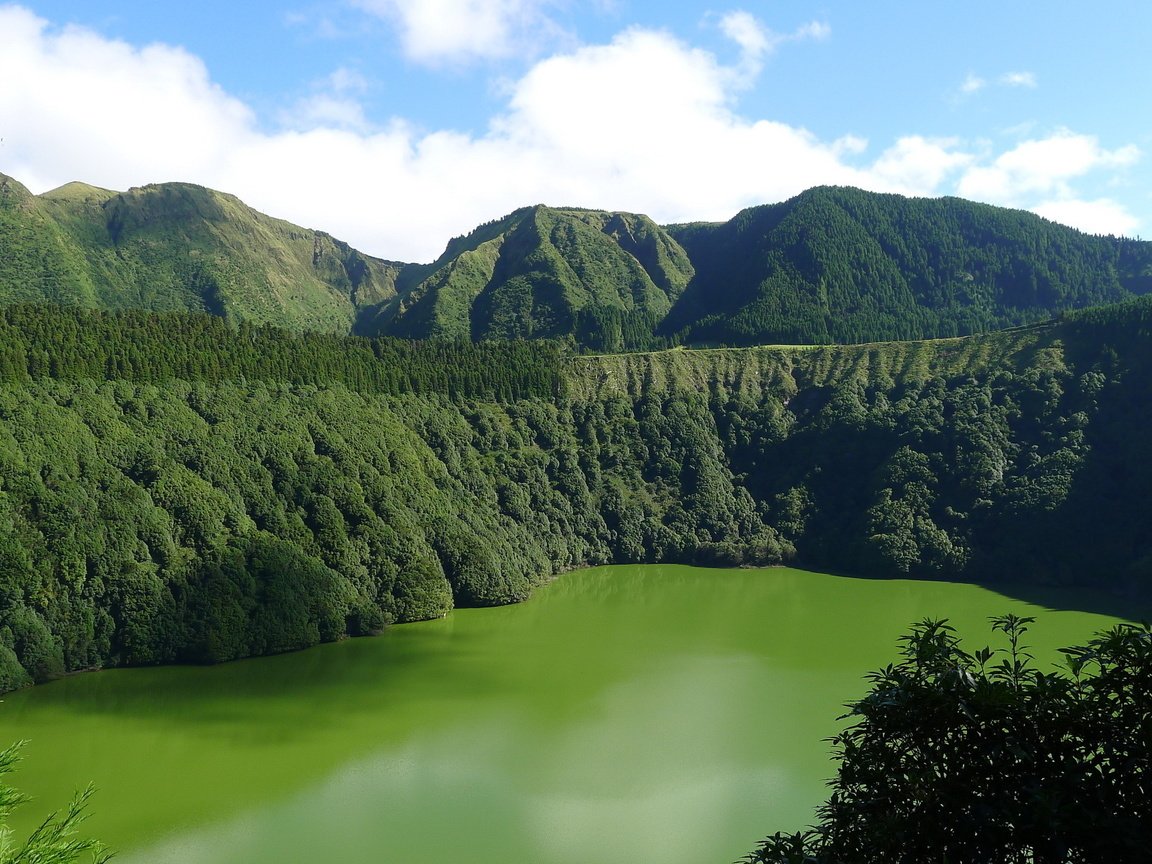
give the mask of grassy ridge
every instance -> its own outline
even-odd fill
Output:
[[[1039,323],[1069,309],[1122,300],[1152,289],[1152,246],[1141,241],[1086,235],[1030,214],[954,199],[911,199],[844,188],[816,188],[783,203],[748,209],[726,223],[656,226],[642,216],[538,207],[523,209],[453,241],[414,293],[399,302],[396,318],[382,326],[399,335],[540,338],[565,338],[592,351],[640,350],[674,345],[835,344],[951,337]]]
[[[373,259],[324,234],[260,214],[229,195],[183,183],[159,184],[117,193],[76,182],[36,197],[10,177],[0,179],[0,303],[51,301],[93,308],[204,312],[238,321],[304,331],[461,340],[546,339],[594,352],[643,351],[679,345],[842,344],[952,337],[1038,323],[1068,310],[1131,298],[1152,290],[1152,244],[1122,238],[1089,236],[1029,214],[955,199],[911,199],[844,188],[816,188],[780,204],[750,208],[726,223],[659,226],[643,215],[568,208],[526,207],[451,240],[438,260],[425,266]]]
[[[93,308],[204,312],[246,322],[275,325],[289,329],[347,333],[376,316],[396,294],[396,285],[407,265],[370,258],[324,233],[305,229],[256,212],[232,196],[188,184],[172,183],[142,187],[120,194],[76,182],[36,197],[11,178],[0,176],[0,281],[0,302],[63,302]]]

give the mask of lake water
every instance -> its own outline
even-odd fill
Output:
[[[727,864],[748,851],[765,833],[806,826],[834,768],[825,738],[836,732],[843,702],[865,693],[865,673],[895,659],[897,637],[924,616],[951,618],[973,649],[992,642],[986,616],[1008,612],[1041,615],[1027,640],[1048,667],[1057,647],[1080,643],[1116,619],[1080,612],[1046,612],[973,585],[857,580],[786,569],[721,570],[655,565],[603,567],[565,575],[519,606],[455,612],[446,619],[392,628],[379,638],[352,640],[293,654],[210,667],[116,670],[80,675],[5,697],[0,709],[0,742],[29,739],[15,784],[38,799],[15,824],[25,829],[90,780],[98,787],[85,833],[101,837],[118,849],[118,864],[243,864],[362,861],[396,864],[646,864]]]

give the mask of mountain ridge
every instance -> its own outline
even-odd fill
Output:
[[[908,198],[845,187],[817,186],[783,202],[747,208],[728,221],[659,225],[643,214],[537,204],[517,209],[446,242],[443,254],[427,265],[369,257],[331,235],[259,213],[234,196],[186,183],[153,184],[118,193],[76,181],[35,196],[15,179],[0,177],[0,302],[63,302],[91,307],[197,311],[296,330],[446,339],[557,339],[590,351],[641,350],[679,345],[826,344],[956,336],[1036,322],[1069,309],[1123,300],[1152,291],[1152,242],[1084,234],[1030,213],[952,198]]]
[[[15,179],[0,179],[0,243],[8,254],[0,261],[0,299],[4,302],[53,301],[104,309],[135,308],[153,311],[196,311],[292,329],[352,333],[363,313],[394,297],[396,280],[407,264],[368,257],[325,232],[302,228],[256,211],[235,196],[187,183],[154,184],[117,192],[74,181],[35,197]]]

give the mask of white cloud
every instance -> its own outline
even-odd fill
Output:
[[[970,94],[978,92],[988,85],[986,80],[973,74],[969,73],[960,87],[960,92],[964,94]]]
[[[1138,233],[1140,226],[1139,221],[1120,204],[1110,199],[1102,198],[1094,200],[1071,199],[1047,201],[1031,208],[1036,213],[1053,221],[1072,226],[1088,233],[1097,234],[1110,234],[1118,236],[1133,236]]]
[[[781,38],[770,30],[751,14],[744,11],[733,11],[723,16],[720,21],[720,29],[727,37],[737,43],[748,57],[757,59],[775,49]]]
[[[1033,72],[1010,72],[1003,75],[999,78],[999,83],[1005,86],[1014,87],[1022,87],[1032,89],[1037,87],[1037,81]]]
[[[342,66],[318,81],[313,82],[310,93],[297,101],[291,108],[280,113],[281,126],[289,129],[304,130],[324,126],[368,132],[374,126],[368,119],[359,98],[371,88],[364,75]]]
[[[1139,221],[1121,203],[1105,198],[1086,200],[1078,192],[1074,182],[1090,174],[1115,173],[1134,165],[1141,157],[1140,149],[1130,145],[1110,150],[1102,147],[1095,136],[1059,130],[1047,137],[1026,140],[988,162],[972,165],[959,180],[956,191],[962,196],[1004,206],[1027,208],[1047,218],[1093,233],[1134,234],[1140,227]]]
[[[249,108],[214,85],[201,61],[181,49],[157,44],[139,48],[78,28],[50,30],[47,23],[21,7],[0,7],[0,80],[20,83],[0,88],[0,134],[6,138],[5,161],[23,181],[36,186],[65,174],[96,178],[115,186],[174,177],[209,177],[227,157],[232,143],[249,135],[254,119]]]
[[[958,183],[959,195],[1014,206],[1033,195],[1072,197],[1069,181],[1099,169],[1115,169],[1130,166],[1141,156],[1139,150],[1131,145],[1112,150],[1103,149],[1094,136],[1060,130],[1046,138],[1027,140],[997,157],[990,164],[973,166]]]
[[[816,184],[838,184],[919,195],[960,194],[1015,206],[1043,205],[1066,218],[1106,214],[1109,202],[1089,201],[1077,210],[1077,179],[1095,171],[1120,171],[1140,155],[1133,147],[1106,150],[1092,137],[1066,132],[1025,142],[1002,154],[976,152],[962,141],[906,136],[870,158],[868,141],[850,133],[828,143],[799,127],[735,114],[733,102],[742,83],[740,70],[663,32],[628,29],[606,44],[590,45],[542,60],[508,87],[505,107],[482,134],[418,130],[402,119],[369,126],[356,99],[369,84],[347,69],[318,82],[285,130],[262,130],[250,109],[214,84],[200,60],[167,46],[134,47],[76,28],[57,30],[21,7],[0,6],[0,80],[22,82],[20,87],[0,87],[0,169],[40,192],[75,178],[117,190],[154,181],[185,180],[232,192],[263,212],[325,230],[370,253],[403,260],[431,260],[448,238],[526,204],[540,202],[645,212],[661,222],[728,218],[742,207],[784,199]]]
[[[889,185],[888,190],[910,195],[923,195],[930,191],[939,189],[948,178],[973,162],[974,156],[959,149],[960,143],[954,139],[930,139],[919,136],[906,136],[882,154],[871,167],[870,174],[879,181]]]
[[[959,94],[963,96],[969,96],[984,90],[992,84],[1002,87],[1034,89],[1038,86],[1037,78],[1034,73],[1027,71],[1016,71],[1002,74],[991,82],[987,79],[970,72],[959,87]]]
[[[362,131],[370,129],[372,125],[366,116],[362,104],[357,100],[329,92],[317,92],[298,100],[290,110],[281,112],[281,122],[284,127],[303,131],[319,127],[329,127]]]
[[[547,38],[557,36],[561,29],[544,13],[549,0],[353,0],[354,5],[367,12],[393,22],[397,27],[405,53],[414,61],[435,65],[445,63],[458,65],[477,60],[494,59],[525,53],[531,54]]]
[[[327,87],[336,92],[344,93],[348,92],[363,93],[370,89],[369,81],[364,75],[346,67],[340,67],[326,77],[322,83]]]
[[[831,28],[827,23],[815,21],[813,21],[801,26],[792,36],[793,39],[800,40],[806,39],[825,40],[831,36]]]
[[[719,28],[723,34],[737,44],[741,50],[741,61],[737,71],[743,78],[743,83],[749,83],[760,72],[763,60],[786,42],[827,39],[832,31],[826,23],[814,21],[803,25],[790,34],[776,33],[748,12],[738,10],[727,13],[720,18]]]

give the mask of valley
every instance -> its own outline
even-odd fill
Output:
[[[434,832],[463,848],[494,822],[489,860],[585,861],[575,837],[600,836],[604,861],[629,860],[654,843],[667,863],[744,854],[763,833],[766,807],[782,829],[797,830],[820,798],[831,719],[917,616],[959,618],[975,640],[986,617],[1012,608],[1056,622],[1044,655],[1147,607],[1152,591],[1152,466],[1145,432],[1152,421],[1152,247],[1144,241],[1085,235],[1030,215],[952,199],[909,199],[825,186],[722,222],[660,226],[642,215],[539,206],[523,208],[454,239],[430,265],[372,259],[327,235],[259,214],[232,196],[181,183],[115,192],[75,183],[39,196],[0,176],[0,691],[10,692],[0,726],[14,738],[35,727],[30,761],[52,752],[40,792],[54,800],[81,773],[112,789],[100,830],[133,861],[272,861],[316,812],[349,860],[372,846],[344,817],[385,818],[406,862],[445,860],[424,842]],[[679,714],[685,724],[666,730],[675,751],[648,752],[636,724]],[[167,812],[131,795],[165,783],[153,770],[189,779]],[[639,763],[601,764],[605,740],[618,733],[634,743]],[[510,776],[529,756],[569,754],[550,776]],[[558,596],[580,623],[528,624]],[[835,630],[826,688],[812,634]],[[122,723],[132,740],[88,754],[68,741],[114,740]],[[803,726],[806,764],[783,766],[776,744],[797,748]],[[791,713],[800,693],[821,694],[808,715]],[[488,789],[488,815],[474,813],[476,789]],[[845,654],[845,633],[869,649]],[[560,738],[534,737],[553,720]],[[680,817],[710,813],[710,828]]]

